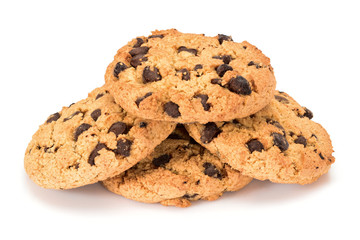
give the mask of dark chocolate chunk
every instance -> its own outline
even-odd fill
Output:
[[[203,130],[201,134],[201,139],[200,137],[201,142],[205,144],[209,143],[215,138],[222,132],[222,130],[218,128],[216,124],[214,122],[210,122],[206,124],[204,129]]]
[[[182,115],[181,114],[179,111],[179,106],[175,103],[170,101],[165,104],[164,105],[164,110],[167,114],[168,115],[174,118],[176,118]]]
[[[306,147],[307,145],[307,141],[305,137],[303,136],[298,136],[298,137],[294,142],[294,143],[299,144],[305,145],[303,146]]]
[[[313,114],[312,111],[311,111],[305,107],[304,108],[305,112],[303,116],[308,118],[311,119],[313,118]]]
[[[94,121],[98,121],[97,120],[101,115],[101,109],[97,109],[95,110],[91,113],[92,120],[93,119]]]
[[[114,151],[115,154],[118,154],[122,156],[126,157],[130,156],[130,152],[131,148],[133,142],[127,139],[121,139],[117,141],[117,147]]]
[[[192,199],[199,195],[200,194],[194,193],[196,194],[188,195],[190,194],[186,194],[182,197],[188,199]]]
[[[200,180],[197,180],[195,184],[198,185],[200,184]]]
[[[286,104],[290,103],[288,102],[290,101],[286,98],[278,95],[275,95],[275,99],[280,102]]]
[[[148,53],[149,49],[149,47],[143,46],[145,47],[141,47],[133,48],[129,53],[133,58],[135,55],[144,54]]]
[[[137,98],[135,102],[138,107],[139,107],[140,103],[146,98],[152,95],[152,92],[149,92],[147,93],[142,97]]]
[[[323,160],[325,159],[321,153],[319,153],[320,158]]]
[[[285,135],[286,135],[285,129],[284,128],[280,123],[276,121],[271,119],[267,119],[266,122],[272,125],[273,125],[278,128],[282,130],[284,136]]]
[[[223,61],[225,65],[226,64],[229,64],[232,59],[230,55],[221,55],[219,56],[214,56],[211,58],[218,59],[219,59]]]
[[[117,79],[119,74],[119,73],[123,71],[128,68],[123,62],[118,62],[115,67],[113,73],[113,74]]]
[[[124,123],[120,121],[118,122],[117,122],[111,125],[111,126],[108,131],[109,133],[112,132],[116,135],[116,137],[120,134],[127,134],[129,130],[127,125]]]
[[[230,36],[229,36],[222,34],[218,34],[218,40],[221,45],[223,42],[224,41],[233,41],[232,37]]]
[[[204,170],[204,174],[208,176],[222,180],[222,176],[219,170],[212,164],[208,162],[206,162],[203,164]]]
[[[199,69],[203,69],[203,65],[202,64],[198,64],[194,67],[194,71],[197,71]]]
[[[289,144],[286,139],[284,135],[277,133],[273,133],[271,134],[273,137],[273,144],[279,148],[282,152],[287,150],[289,148]]]
[[[136,44],[132,47],[136,48],[141,46],[144,42],[145,41],[141,38],[136,38],[137,41]]]
[[[90,154],[89,157],[88,162],[91,166],[95,165],[95,161],[94,163],[96,157],[100,155],[98,152],[104,148],[107,148],[105,144],[103,143],[98,143],[94,149]]]
[[[311,137],[315,137],[317,139],[319,138],[314,134],[312,134]]]
[[[135,55],[130,61],[130,65],[135,68],[140,65],[144,62],[145,62],[149,59],[143,54],[138,54],[140,55]]]
[[[244,47],[242,48],[246,50],[247,48],[247,46],[242,46]]]
[[[199,98],[201,101],[201,103],[205,111],[209,111],[209,110],[211,106],[211,104],[207,103],[208,97],[209,99],[208,95],[204,94],[197,94],[199,95],[195,95],[194,98]]]
[[[101,93],[97,94],[97,95],[95,99],[96,100],[102,97],[103,95],[104,97],[104,93]]]
[[[69,108],[76,103],[72,103],[67,107]]]
[[[248,64],[248,66],[250,66],[257,65],[252,61],[250,61]]]
[[[197,50],[195,49],[187,48],[184,46],[182,46],[178,48],[178,53],[183,52],[181,51],[185,51],[191,53],[195,55],[197,55]]]
[[[142,128],[146,128],[147,127],[147,123],[145,122],[140,122],[139,127]]]
[[[142,78],[143,76],[143,82],[144,84],[152,82],[160,81],[162,78],[158,69],[159,68],[154,67],[154,70],[151,70],[149,66],[146,66],[143,71]]]
[[[226,72],[228,71],[232,71],[233,69],[230,65],[226,64],[221,64],[223,65],[218,66],[216,69],[217,74],[221,77],[223,77]]]
[[[256,151],[260,152],[264,150],[264,147],[262,143],[256,139],[251,139],[253,140],[248,141],[246,144],[250,152],[253,153],[255,151]]]
[[[188,81],[189,79],[190,81],[190,72],[186,69],[184,69],[186,68],[182,69],[176,72],[182,75],[182,80]]]
[[[216,84],[221,85],[222,79],[218,78],[214,78],[216,79],[211,79],[211,83],[214,84]]]
[[[243,77],[242,76],[238,76],[234,78],[231,78],[227,84],[224,86],[227,88],[232,92],[236,93],[240,95],[250,95],[252,92],[249,82]]]
[[[66,118],[64,118],[63,122],[65,122],[71,119],[75,116],[81,113],[80,111],[77,111],[75,112],[68,117]]]
[[[162,38],[160,39],[164,38],[164,35],[152,35],[148,37],[149,39],[154,38]]]
[[[159,157],[153,159],[152,162],[154,166],[158,167],[163,166],[171,160],[171,156],[167,154],[163,154],[165,155],[162,155]]]
[[[58,112],[53,114],[47,119],[46,123],[50,123],[54,121],[56,121],[60,118],[60,114]]]
[[[84,132],[88,130],[91,126],[90,124],[84,123],[80,125],[75,131],[74,136],[74,140],[77,141],[79,136],[80,135]]]

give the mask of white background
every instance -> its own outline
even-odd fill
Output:
[[[152,1],[129,1],[46,1],[0,1],[0,22],[1,136],[1,156],[0,239],[65,239],[230,239],[320,239],[360,239],[359,224],[360,206],[359,189],[360,149],[359,112],[360,28],[359,5],[354,1],[275,1]],[[231,35],[236,42],[246,40],[260,48],[270,58],[274,68],[279,90],[286,91],[300,103],[313,111],[315,121],[320,122],[328,131],[333,141],[336,161],[329,173],[313,184],[304,186],[255,181],[239,192],[226,194],[216,202],[199,201],[185,209],[133,202],[109,192],[97,184],[67,191],[46,190],[37,186],[27,177],[23,168],[23,155],[32,135],[51,113],[59,111],[62,107],[86,97],[88,92],[104,83],[103,76],[117,49],[136,36],[151,35],[150,30],[176,28],[182,32],[203,33],[212,37],[220,33]]]

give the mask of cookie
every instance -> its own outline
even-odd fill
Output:
[[[105,76],[107,90],[114,95],[115,100],[129,113],[148,119],[185,123],[198,122],[205,123],[211,121],[226,121],[236,118],[248,116],[258,111],[267,105],[273,97],[276,83],[272,67],[269,58],[263,55],[261,51],[247,42],[237,43],[232,41],[232,37],[220,34],[215,37],[208,37],[198,34],[185,34],[173,29],[161,31],[154,31],[152,36],[144,37],[139,37],[131,41],[125,46],[118,50],[113,62],[108,66]]]
[[[152,152],[154,148],[170,135],[176,126],[172,123],[160,122],[140,119],[129,114],[116,104],[112,96],[103,88],[97,88],[89,94],[87,98],[69,106],[50,116],[34,135],[26,150],[24,164],[26,172],[34,182],[44,188],[63,189],[69,189],[97,182],[119,174],[128,169]]]
[[[206,200],[215,200],[221,196],[223,192],[239,190],[249,183],[252,179],[233,169],[200,145],[184,139],[167,139],[157,147],[153,153],[125,172],[116,177],[103,181],[103,185],[109,190],[130,199],[147,203],[155,203],[159,202],[166,206],[187,207],[191,205],[191,201],[203,199]]]
[[[242,171],[243,174],[261,180],[268,180],[279,183],[289,183],[306,184],[314,182],[322,175],[328,172],[331,165],[335,160],[332,154],[333,150],[330,138],[325,129],[319,124],[312,121],[313,114],[309,109],[302,107],[293,99],[285,93],[281,92],[277,92],[269,105],[254,115],[240,119],[235,119],[229,122],[212,122],[205,124],[189,124],[186,127],[190,134],[194,139],[235,169]]]

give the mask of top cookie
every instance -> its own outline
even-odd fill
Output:
[[[154,31],[150,37],[139,37],[131,41],[125,46],[118,50],[113,62],[108,66],[105,76],[106,86],[115,99],[125,110],[134,115],[149,119],[184,123],[197,122],[205,123],[211,121],[227,121],[235,118],[246,117],[258,111],[267,105],[273,97],[276,83],[270,61],[261,51],[254,46],[246,42],[239,43],[233,42],[231,37],[220,34],[215,37],[208,37],[198,34],[185,34],[173,29],[161,31]]]
[[[64,108],[59,112],[50,116],[34,135],[26,150],[24,163],[26,172],[33,181],[44,188],[67,189],[97,182],[119,174],[131,167],[152,152],[156,146],[169,136],[176,126],[172,123],[144,120],[130,115],[114,102],[113,97],[103,88],[97,88],[89,94],[88,98]]]
[[[277,91],[275,97],[268,106],[255,114],[246,118],[236,119],[230,122],[212,122],[205,125],[199,124],[189,124],[186,127],[192,137],[197,141],[235,169],[242,171],[243,174],[260,180],[269,180],[280,183],[291,183],[306,184],[311,183],[327,172],[334,161],[332,154],[333,150],[330,138],[325,129],[321,125],[310,120],[313,115],[309,109],[302,107],[293,99],[285,93]]]

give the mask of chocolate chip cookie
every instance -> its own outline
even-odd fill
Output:
[[[134,115],[149,119],[184,123],[197,122],[205,123],[211,121],[227,121],[235,118],[246,117],[258,111],[267,105],[273,97],[276,83],[270,61],[260,50],[247,42],[237,43],[233,41],[231,37],[221,34],[215,37],[208,37],[198,34],[185,34],[172,29],[161,31],[156,31],[148,37],[139,37],[131,41],[125,46],[118,50],[113,62],[108,66],[105,76],[106,86],[115,99],[125,110]]]
[[[119,174],[134,165],[153,151],[155,147],[168,137],[175,128],[175,124],[166,122],[156,122],[149,120],[144,120],[129,114],[116,104],[113,97],[102,87],[91,92],[87,98],[64,108],[59,112],[52,114],[38,130],[34,135],[26,150],[24,163],[26,172],[35,183],[45,188],[62,189],[69,189],[97,182]]]
[[[197,143],[191,143],[190,140],[180,139],[171,139],[169,138],[158,146],[152,154],[141,161],[130,169],[116,177],[103,181],[103,185],[109,190],[130,199],[148,203],[154,203],[159,202],[164,205],[168,206],[187,207],[191,205],[190,201],[202,199],[207,200],[214,200],[218,198],[226,191],[235,191],[241,189],[251,181],[251,178],[243,175],[229,166]]]
[[[284,92],[277,92],[269,105],[255,114],[241,119],[237,118],[229,122],[210,122],[204,125],[196,123],[187,125],[186,127],[192,137],[198,142],[215,154],[222,160],[235,169],[240,170],[244,174],[251,177],[262,180],[268,180],[279,183],[290,183],[307,184],[316,181],[319,177],[327,172],[332,164],[335,160],[332,154],[333,150],[330,138],[325,129],[319,124],[312,121],[313,114],[309,109],[300,106],[297,102]]]

